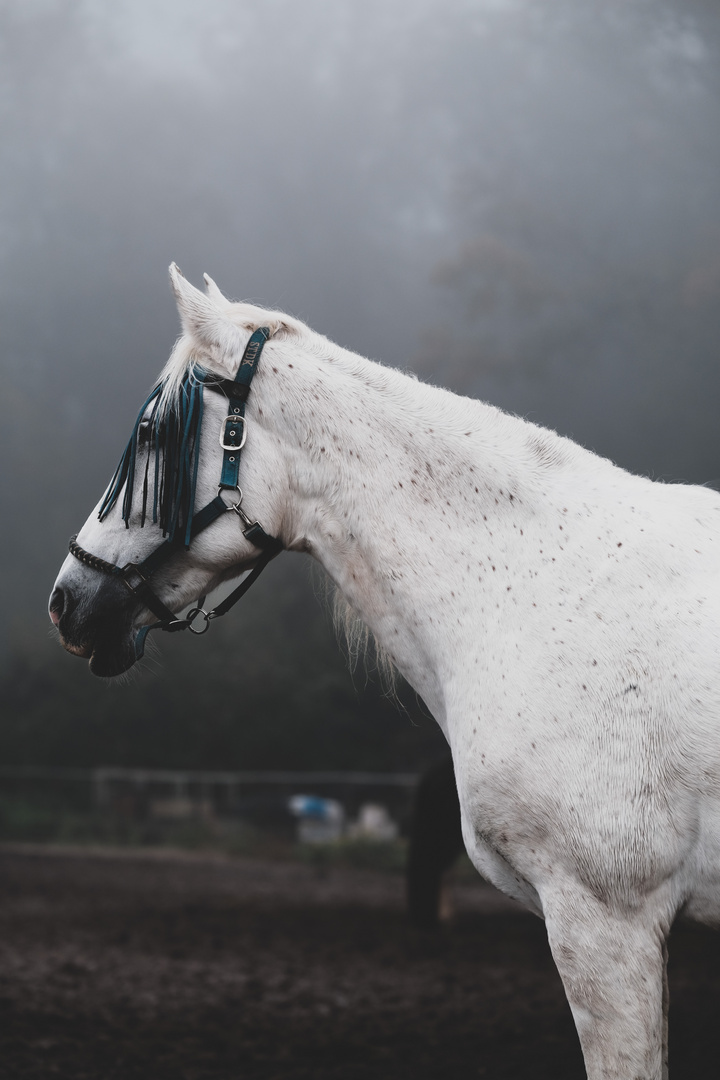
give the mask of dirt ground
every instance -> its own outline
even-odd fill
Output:
[[[519,1080],[578,1080],[585,1075],[571,1019],[540,921],[481,883],[456,888],[456,919],[436,936],[412,929],[404,918],[400,877],[350,869],[333,869],[321,876],[309,866],[207,856],[147,855],[0,847],[0,1077],[85,1080],[420,1080],[480,1077]],[[671,943],[671,1072],[673,1079],[714,1080],[720,1075],[720,935],[685,924],[674,931]]]

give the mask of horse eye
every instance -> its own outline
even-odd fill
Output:
[[[150,440],[152,428],[151,420],[147,419],[143,419],[140,424],[138,430],[138,437],[137,435],[138,446],[142,447],[148,444]]]

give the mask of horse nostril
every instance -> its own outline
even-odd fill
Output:
[[[52,621],[56,627],[59,623],[65,608],[65,594],[61,588],[56,587],[51,595],[49,603],[49,614]]]

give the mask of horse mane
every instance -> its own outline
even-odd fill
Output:
[[[349,671],[354,674],[361,663],[367,675],[377,674],[381,688],[390,699],[399,702],[397,694],[400,677],[390,653],[382,646],[373,633],[323,569],[316,563],[311,579],[316,596],[329,613],[338,642],[345,655]]]

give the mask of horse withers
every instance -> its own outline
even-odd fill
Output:
[[[190,285],[173,265],[170,272],[184,331],[139,418],[114,481],[80,533],[57,578],[49,609],[64,645],[103,676],[123,672],[139,657],[147,630],[204,629],[212,616],[197,599],[221,582],[260,568],[281,550],[307,553],[320,562],[345,600],[432,711],[452,750],[465,847],[478,872],[544,918],[550,945],[574,1015],[590,1080],[655,1080],[667,1074],[666,936],[678,912],[712,924],[720,915],[720,496],[707,488],[654,483],[628,473],[564,438],[480,402],[453,395],[347,352],[286,315],[227,301],[209,279],[207,296]]]

